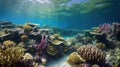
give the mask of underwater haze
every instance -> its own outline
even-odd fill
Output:
[[[63,28],[88,29],[94,26],[97,26],[103,23],[109,23],[116,22],[120,22],[120,0],[0,0],[0,20],[3,21],[10,21],[19,24],[23,24],[27,22],[39,23],[42,27],[45,23],[45,25],[56,26]]]
[[[120,0],[0,0],[0,67],[120,67]]]

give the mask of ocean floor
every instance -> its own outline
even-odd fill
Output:
[[[45,67],[60,67],[64,67],[66,60],[69,55],[65,55],[65,56],[57,60],[53,60],[51,59],[47,64]],[[39,65],[41,66],[38,67],[44,67],[44,66]]]

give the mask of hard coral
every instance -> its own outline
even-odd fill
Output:
[[[1,50],[0,48],[0,65],[3,67],[8,67],[13,64],[20,61],[24,54],[24,49],[20,47],[10,47],[12,48],[8,48],[4,50]]]
[[[57,54],[58,51],[57,48],[53,47],[55,46],[49,45],[51,46],[47,46],[46,51],[47,49],[47,53],[53,56]]]
[[[49,38],[49,42],[50,42],[54,45],[59,45],[63,43],[64,42],[64,38],[60,36],[60,35],[56,33],[56,34],[51,35]]]
[[[100,42],[101,43],[96,43],[96,47],[100,49],[103,49],[107,46],[105,44]]]
[[[22,35],[21,37],[21,41],[26,42],[28,40],[28,36],[26,35]]]
[[[25,32],[28,32],[32,30],[32,27],[28,25],[24,25],[23,28]]]
[[[3,45],[7,47],[15,46],[16,44],[16,43],[10,40],[7,40],[3,42]]]
[[[80,56],[88,62],[90,61],[91,62],[104,62],[105,61],[106,53],[99,49],[95,47],[90,45],[85,45],[87,46],[81,46],[77,51]]]
[[[86,60],[82,60],[84,59],[80,57],[82,56],[78,55],[78,53],[74,52],[71,54],[70,55],[68,58],[67,62],[71,64],[79,64],[85,61]]]

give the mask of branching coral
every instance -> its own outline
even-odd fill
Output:
[[[102,24],[104,25],[100,25],[99,28],[101,33],[109,34],[108,33],[110,32],[111,26],[110,24]]]
[[[80,56],[88,62],[90,61],[91,62],[104,62],[105,61],[106,53],[99,49],[93,46],[89,45],[85,46],[81,46],[77,51]]]
[[[16,63],[16,62],[20,61],[24,54],[24,49],[20,47],[10,47],[12,48],[8,48],[5,50],[1,50],[0,48],[0,63],[2,67],[8,66],[8,67],[12,64]]]

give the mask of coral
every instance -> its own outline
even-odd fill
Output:
[[[107,34],[110,32],[111,26],[110,24],[104,24],[99,26],[100,32]]]
[[[4,37],[10,35],[10,33],[5,33],[4,31],[0,31],[0,37]]]
[[[10,47],[12,48],[8,48],[5,50],[0,50],[0,65],[1,63],[2,67],[7,66],[9,67],[10,65],[20,61],[24,54],[24,50],[25,51],[23,48],[19,47]]]
[[[106,53],[99,49],[91,45],[87,45],[85,46],[81,46],[80,49],[79,47],[77,51],[80,56],[88,62],[90,61],[91,62],[105,62]]]
[[[99,67],[101,66],[97,64],[93,64],[95,65],[92,65],[92,67]]]
[[[118,64],[120,61],[120,48],[114,48],[116,49],[112,50],[108,53],[107,54],[106,61],[111,64],[114,64],[112,63]]]
[[[46,50],[48,54],[52,55],[52,56],[56,55],[58,51],[57,48],[53,47],[55,46],[50,45],[48,46],[47,46]]]
[[[36,51],[40,51],[45,49],[47,45],[47,35],[42,35],[42,37],[41,41],[38,45],[36,49],[38,50]]]
[[[96,47],[100,49],[103,49],[107,46],[105,44],[100,42],[101,43],[96,43]]]
[[[7,40],[3,42],[3,45],[7,47],[15,46],[16,44],[16,43],[10,40]]]
[[[120,41],[120,23],[113,23],[113,35],[117,37],[115,38]]]
[[[23,35],[19,38],[21,38],[21,41],[26,42],[28,40],[28,36],[27,35]]]
[[[37,27],[41,26],[40,25],[35,23],[29,22],[28,22],[24,25],[28,25],[32,27],[32,28]]]
[[[63,45],[69,46],[75,44],[76,39],[72,38],[68,38],[67,40],[63,42],[65,44]]]
[[[84,65],[83,63],[81,67],[92,67],[92,65],[88,63],[84,63]]]
[[[82,59],[80,55],[77,54],[79,53],[74,52],[72,53],[71,53],[67,60],[68,63],[73,64],[79,64],[84,62],[85,60],[83,58]]]
[[[63,43],[64,42],[64,38],[62,37],[58,34],[54,34],[50,36],[48,41],[50,42],[54,45],[59,45]]]
[[[33,56],[29,53],[25,53],[25,55],[23,57],[24,60],[28,60],[33,59]]]
[[[28,32],[32,30],[32,27],[28,25],[24,25],[23,28],[25,32]]]

